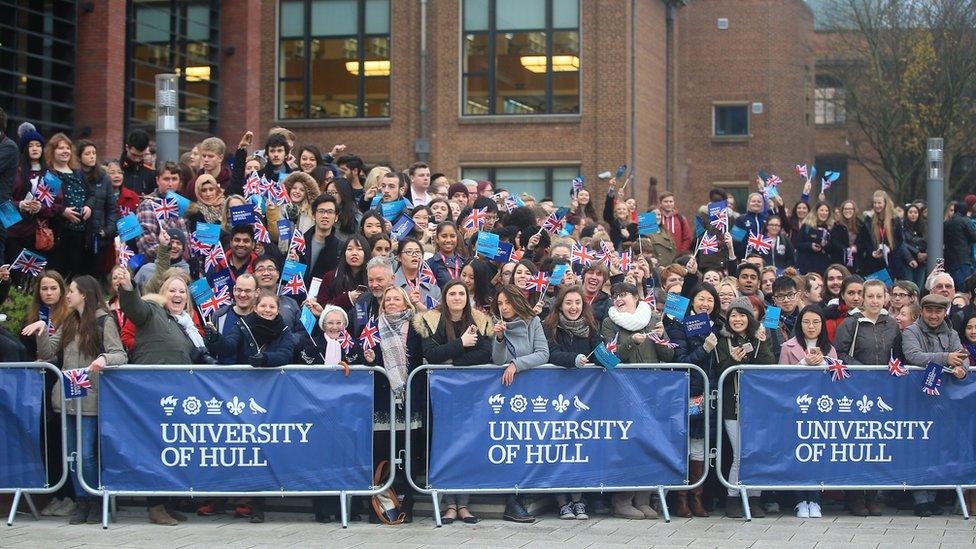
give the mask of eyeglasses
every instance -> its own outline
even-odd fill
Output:
[[[911,294],[903,292],[892,292],[892,294],[891,294],[893,298],[906,298],[910,296]]]
[[[244,289],[239,287],[235,287],[233,291],[234,293],[245,294],[249,294],[254,293],[255,290],[249,289]]]
[[[275,266],[267,265],[265,266],[258,267],[254,269],[254,272],[260,273],[261,272],[273,272],[278,270]]]
[[[819,319],[806,319],[801,321],[801,325],[806,326],[818,326],[822,324],[822,321]]]
[[[785,294],[774,294],[774,299],[779,300],[790,300],[794,299],[797,295],[796,291]]]
[[[623,292],[621,293],[613,294],[612,299],[615,300],[619,298],[623,298],[631,295],[633,295],[628,292]]]
[[[314,212],[317,214],[324,215],[334,215],[336,214],[336,210],[332,209],[318,209]]]
[[[422,250],[413,249],[409,249],[411,250],[405,250],[400,254],[404,255],[413,256],[418,256],[422,254]]]

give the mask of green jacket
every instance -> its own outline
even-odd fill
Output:
[[[743,364],[777,364],[772,351],[772,345],[769,337],[760,342],[756,337],[746,338],[723,329],[720,333],[720,338],[714,350],[717,358],[717,375],[719,376],[731,367]],[[731,375],[726,378],[722,389],[724,397],[723,406],[723,419],[737,419],[739,390],[738,375]],[[745,357],[742,362],[736,361],[731,354],[731,348],[741,346],[748,342],[752,345],[754,350]]]
[[[134,286],[132,290],[119,289],[119,305],[125,315],[136,327],[135,343],[131,358],[132,364],[193,364],[192,358],[196,352],[196,348],[177,322],[162,306],[162,297],[157,294],[149,294],[142,299]]]
[[[623,364],[634,363],[650,363],[669,362],[674,358],[674,349],[669,348],[665,345],[660,345],[647,338],[640,344],[634,343],[633,336],[637,332],[624,329],[614,322],[608,315],[601,323],[601,333],[605,341],[610,341],[616,336],[618,337],[617,348],[617,354]],[[655,324],[661,319],[653,314],[650,323],[640,331],[645,333],[653,330]]]

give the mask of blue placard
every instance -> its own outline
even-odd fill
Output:
[[[382,216],[389,221],[395,220],[403,211],[405,207],[405,201],[402,199],[396,201],[387,203],[381,203],[380,205]]]
[[[179,211],[179,215],[182,217],[185,213],[191,202],[190,200],[183,196],[179,194],[172,191],[169,191],[166,196],[167,199],[175,200],[178,206]]]
[[[495,257],[498,255],[499,245],[499,235],[485,231],[478,231],[477,236],[476,253],[490,259]]]
[[[625,174],[627,169],[627,165],[625,164],[621,164],[617,169],[615,173],[615,179],[619,179]]]
[[[128,262],[129,269],[134,273],[140,269],[145,263],[145,255],[140,253],[141,254],[136,254],[131,257]]]
[[[428,484],[435,489],[494,488],[534,488],[617,487],[641,485],[682,484],[686,480],[688,421],[688,377],[685,372],[618,369],[611,374],[601,369],[563,370],[534,369],[519,373],[512,385],[505,387],[498,382],[499,370],[471,370],[456,368],[429,372],[432,435]]]
[[[282,219],[277,222],[277,226],[279,235],[279,242],[287,242],[291,240],[293,228],[293,224],[290,220],[286,219]]]
[[[141,225],[139,222],[135,213],[131,213],[117,220],[117,229],[120,239],[124,242],[143,236],[143,230]]]
[[[373,376],[363,371],[353,371],[348,377],[336,372],[290,370],[283,373],[277,368],[257,368],[248,370],[195,370],[192,375],[174,375],[174,371],[128,370],[103,372],[99,392],[99,439],[101,450],[101,481],[106,490],[284,491],[365,490],[372,484]]]
[[[694,219],[695,219],[695,237],[696,239],[700,237],[705,233],[705,229],[701,222],[701,218],[696,215]]]
[[[391,236],[397,240],[402,240],[410,235],[410,232],[414,229],[415,225],[414,221],[408,215],[401,215],[396,222],[392,224]]]
[[[492,260],[494,262],[503,264],[511,260],[511,256],[514,249],[513,244],[506,242],[502,242],[500,241],[498,245],[498,252]]]
[[[566,223],[563,228],[560,232],[560,236],[567,237],[571,235],[575,229],[574,225],[570,223]]]
[[[594,350],[594,356],[597,362],[605,368],[605,369],[610,370],[614,369],[621,361],[617,355],[609,350],[604,342],[601,342]]]
[[[223,287],[232,288],[233,286],[233,280],[228,266],[208,276],[211,282],[212,288],[218,291]]]
[[[251,204],[252,209],[257,213],[261,215],[266,215],[266,202],[263,196],[259,195],[252,195],[247,199]]]
[[[221,230],[221,226],[218,224],[213,224],[198,222],[194,233],[195,239],[210,246],[212,246],[219,242]]]
[[[656,212],[646,212],[638,215],[638,233],[641,235],[646,235],[658,233],[660,229],[657,218]]]
[[[730,229],[730,233],[734,241],[739,242],[743,241],[745,239],[747,232],[744,228],[738,226],[734,226]]]
[[[62,370],[61,381],[64,398],[68,400],[84,398],[88,396],[88,388],[79,383],[72,382],[72,374],[81,376],[90,383],[90,371],[87,367],[83,369],[69,370]]]
[[[301,313],[300,320],[307,333],[311,336],[314,328],[318,320],[314,314],[308,306],[303,306]]]
[[[883,282],[889,288],[893,285],[893,281],[888,270],[886,269],[882,269],[874,273],[870,274],[865,277],[865,280],[879,280]]]
[[[194,301],[198,305],[212,298],[213,296],[213,291],[207,278],[200,278],[190,283],[189,288],[192,297]]]
[[[912,369],[906,377],[893,377],[885,370],[853,370],[850,378],[835,382],[820,368],[803,371],[742,371],[739,383],[739,418],[742,437],[740,482],[745,485],[793,486],[844,485],[966,485],[976,479],[976,431],[972,427],[972,414],[976,409],[976,383],[946,375],[937,398],[922,392],[924,372]]]
[[[254,224],[255,219],[253,205],[249,204],[244,204],[246,205],[234,206],[230,208],[232,226],[235,226],[247,224]]]
[[[690,301],[689,299],[678,294],[668,293],[666,297],[664,313],[679,321],[683,320],[689,307]]]
[[[707,313],[694,314],[683,319],[686,336],[693,337],[708,334],[711,330],[711,323]]]
[[[716,202],[709,203],[708,208],[708,214],[710,219],[714,219],[723,211],[727,212],[728,208],[728,204],[727,200],[714,201]]]
[[[9,228],[18,223],[23,219],[21,213],[11,200],[8,200],[0,204],[0,224],[2,224],[5,229]]]
[[[768,329],[777,329],[779,326],[781,315],[781,308],[776,306],[767,306],[763,322],[763,326]]]
[[[43,181],[50,191],[53,197],[57,197],[61,190],[62,186],[62,182],[61,178],[57,175],[50,171],[47,171],[43,177]]]
[[[767,186],[766,188],[767,196],[771,199],[778,197],[779,195],[778,187],[776,186]]]
[[[561,284],[567,272],[570,268],[570,264],[559,264],[553,266],[553,270],[549,279],[549,284],[552,286],[557,286]]]
[[[45,400],[49,397],[45,393],[45,376],[40,374],[37,368],[2,368],[0,372],[0,462],[0,486],[7,488],[44,488],[48,485],[45,470],[45,457],[42,451],[44,443],[41,423],[42,411]]]
[[[281,280],[286,281],[295,275],[300,275],[303,279],[307,268],[305,264],[297,261],[289,260],[285,260],[282,270]]]

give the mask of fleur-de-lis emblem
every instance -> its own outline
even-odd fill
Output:
[[[240,415],[243,411],[245,406],[245,402],[240,400],[236,395],[231,400],[227,401],[226,406],[232,415]]]
[[[559,413],[564,413],[568,408],[570,403],[569,400],[565,398],[563,394],[559,394],[556,399],[552,399],[552,405],[555,411]]]
[[[868,413],[873,406],[874,402],[865,395],[861,399],[857,401],[857,406],[859,410],[863,413]]]

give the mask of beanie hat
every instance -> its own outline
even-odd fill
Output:
[[[179,229],[172,228],[167,230],[168,233],[171,238],[180,241],[184,248],[186,247],[186,236],[184,232]]]
[[[45,143],[43,136],[36,129],[34,125],[28,122],[24,122],[19,126],[17,131],[19,142],[19,149],[23,152],[31,141],[38,141],[41,145],[43,147]]]
[[[731,303],[729,309],[729,314],[734,310],[744,313],[752,319],[755,320],[755,315],[751,301],[746,296],[741,296],[734,299]]]

